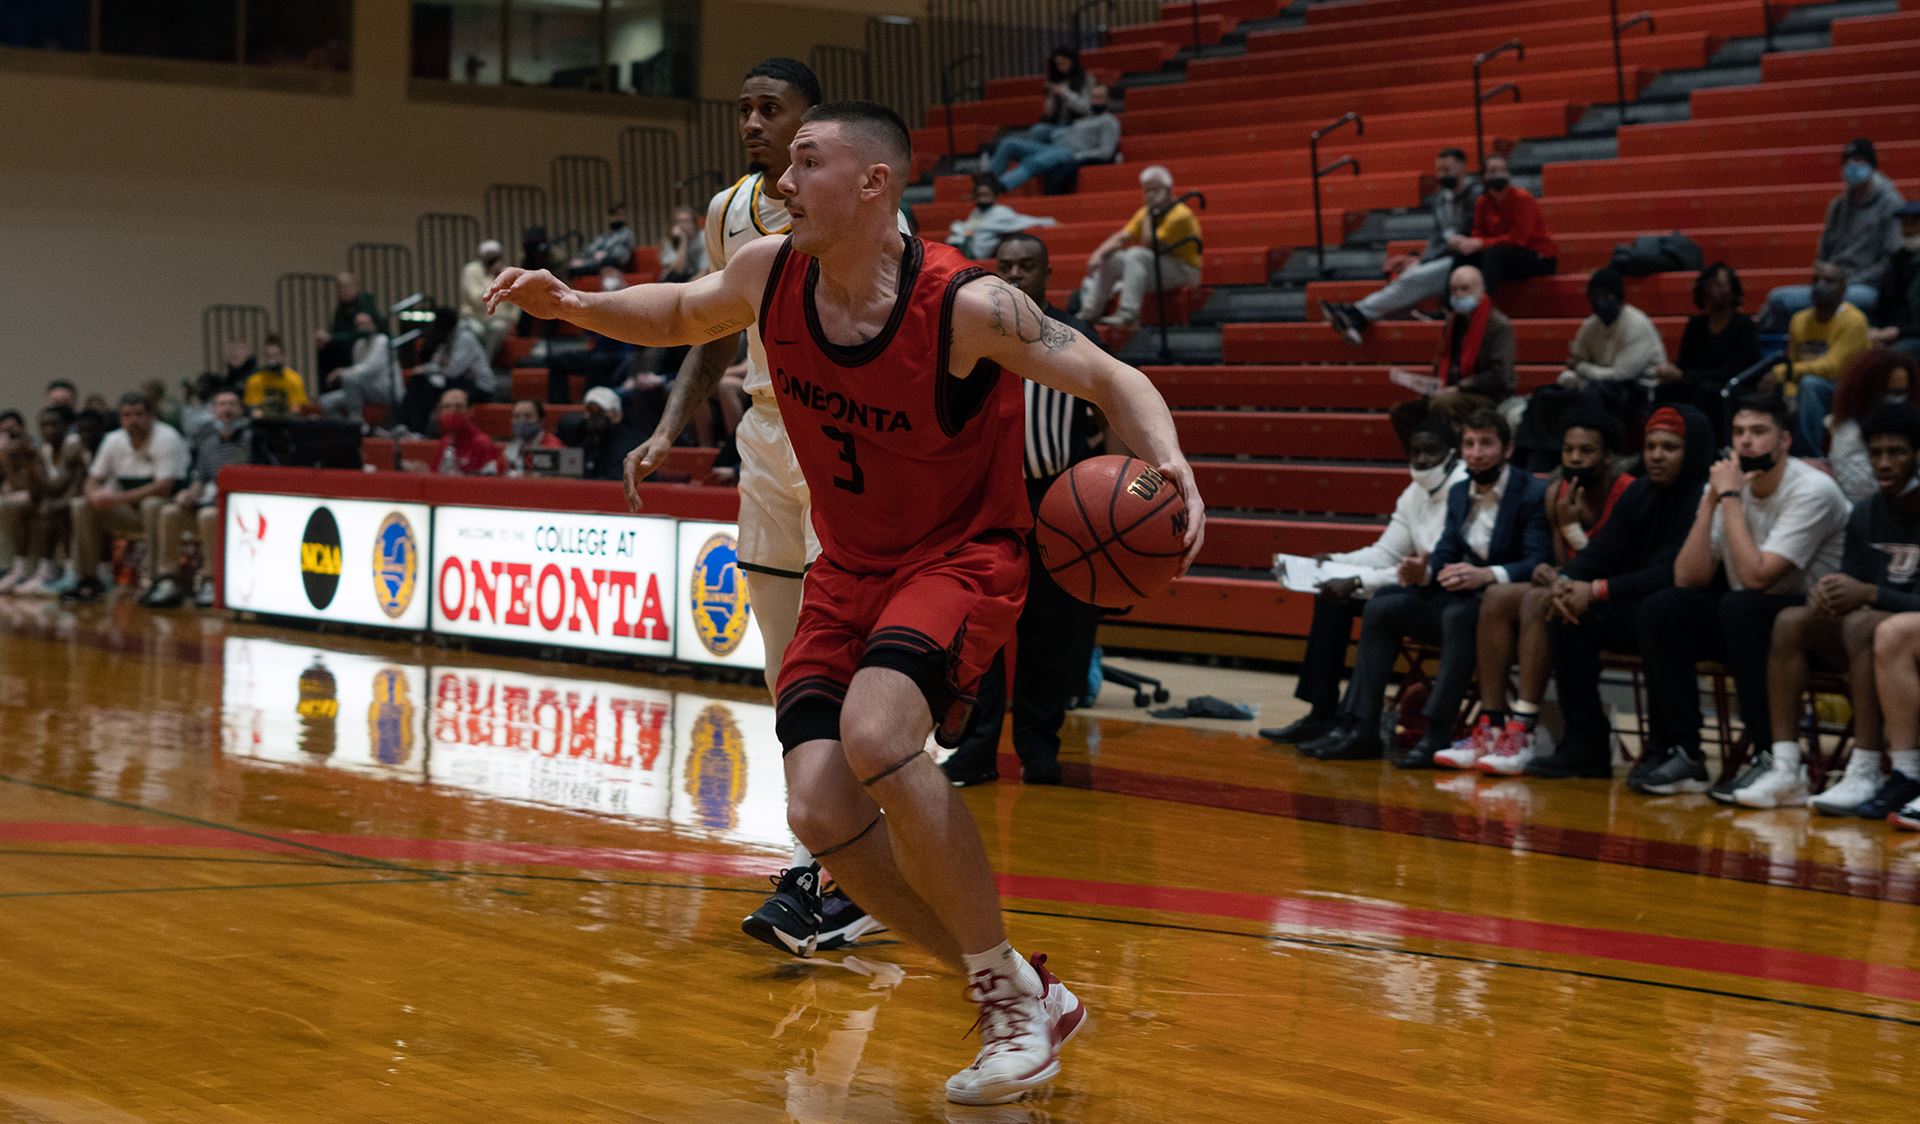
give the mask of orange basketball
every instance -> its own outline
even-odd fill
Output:
[[[1090,459],[1073,467],[1050,487],[1037,513],[1036,539],[1040,563],[1064,590],[1087,603],[1113,608],[1129,607],[1162,591],[1178,573],[1185,550],[1182,542],[1188,523],[1184,501],[1177,488],[1151,465],[1134,457],[1107,455]]]

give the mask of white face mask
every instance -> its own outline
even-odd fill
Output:
[[[1450,456],[1439,464],[1425,469],[1409,467],[1410,475],[1414,483],[1430,494],[1434,493],[1443,487],[1454,466],[1454,458]]]

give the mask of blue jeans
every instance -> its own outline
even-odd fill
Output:
[[[1805,375],[1798,380],[1797,399],[1797,415],[1791,451],[1793,455],[1808,458],[1824,457],[1824,446],[1827,435],[1826,423],[1835,391],[1835,382],[1821,376]]]
[[[1770,292],[1758,318],[1761,332],[1785,332],[1793,314],[1813,306],[1810,285],[1780,286]],[[1877,303],[1877,288],[1862,284],[1848,284],[1845,299],[1865,312],[1871,312]]]
[[[1071,149],[1036,138],[1030,134],[1025,136],[1017,135],[1008,137],[998,145],[989,160],[988,169],[1008,191],[1036,176],[1061,166],[1075,162],[1076,158]],[[1056,129],[1056,126],[1034,126],[1033,132]],[[1009,166],[1018,161],[1018,167],[1009,171]]]

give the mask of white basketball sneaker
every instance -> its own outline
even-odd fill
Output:
[[[1480,772],[1492,775],[1507,776],[1520,776],[1536,756],[1534,734],[1520,722],[1509,720],[1497,736],[1492,750],[1479,758],[1473,766]]]
[[[959,1104],[990,1105],[1012,1102],[1045,1085],[1059,1072],[1059,1049],[1078,1032],[1085,1020],[1086,1008],[1045,966],[1045,954],[1037,954],[1030,960],[1030,970],[1013,975],[984,970],[972,975],[967,994],[981,1009],[976,1024],[983,1043],[974,1063],[947,1080],[947,1099]]]
[[[1843,774],[1823,792],[1809,798],[1808,804],[1814,811],[1831,816],[1854,816],[1860,806],[1871,800],[1878,790],[1882,778],[1877,753],[1872,760],[1857,752],[1850,755]]]
[[[1444,767],[1458,769],[1472,769],[1480,757],[1492,751],[1500,732],[1492,727],[1487,717],[1482,715],[1467,737],[1457,740],[1447,749],[1434,753],[1434,763]]]
[[[1799,761],[1788,762],[1774,758],[1768,768],[1733,793],[1734,802],[1744,807],[1761,809],[1804,805],[1808,798],[1808,788],[1803,767]]]

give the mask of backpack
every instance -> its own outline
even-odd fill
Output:
[[[1642,276],[1664,272],[1697,272],[1704,267],[1704,258],[1698,246],[1684,234],[1675,232],[1664,235],[1641,235],[1630,242],[1617,245],[1610,260],[1611,267],[1626,276]]]

